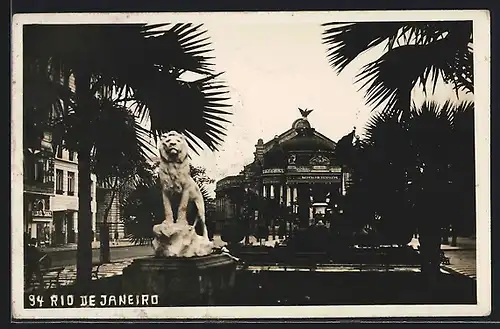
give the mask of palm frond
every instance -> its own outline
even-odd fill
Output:
[[[403,107],[398,110],[407,111],[409,104],[397,104],[402,100],[407,99],[412,88],[418,83],[423,86],[425,93],[427,80],[431,79],[433,83],[433,93],[440,76],[445,82],[453,84],[457,93],[460,89],[469,92],[473,92],[473,63],[471,43],[472,33],[472,23],[468,21],[446,21],[442,22],[401,22],[329,23],[322,25],[328,28],[324,32],[323,43],[329,46],[328,53],[328,59],[332,65],[339,73],[360,54],[387,41],[385,52],[381,57],[363,67],[357,77],[357,82],[363,82],[361,89],[366,88],[367,103],[375,108],[386,102],[384,109],[388,110],[396,106]]]
[[[228,100],[227,91],[223,91],[224,84],[216,81],[212,68],[210,43],[201,25],[195,26],[191,24],[160,24],[156,25],[138,24],[117,24],[97,25],[33,25],[25,27],[24,33],[25,43],[25,64],[35,60],[53,61],[69,68],[77,76],[82,72],[92,76],[91,92],[95,92],[102,89],[112,90],[123,100],[129,100],[128,106],[133,103],[140,118],[161,118],[160,122],[153,122],[155,133],[160,133],[172,129],[188,131],[196,136],[211,149],[215,150],[222,140],[224,130],[220,123],[226,121],[222,116],[229,112],[220,109],[229,106],[222,101]],[[208,75],[208,77],[192,82],[183,82],[178,75],[186,71]],[[182,116],[178,115],[179,111],[183,112]],[[185,118],[185,123],[180,118]],[[93,109],[87,108],[87,112]]]
[[[432,79],[434,89],[440,76],[446,81],[454,82],[453,78],[456,64],[454,62],[457,56],[462,56],[455,50],[447,39],[445,39],[426,45],[408,45],[398,47],[384,54],[378,59],[364,66],[361,71],[357,76],[357,82],[364,82],[361,89],[366,88],[367,100],[367,104],[375,108],[385,102],[384,111],[394,107],[399,99],[406,97],[417,83],[420,83],[424,88],[428,79]],[[462,84],[455,84],[457,88],[466,88],[465,82]]]
[[[391,39],[398,35],[399,30],[403,27],[405,23],[399,22],[388,22],[376,23],[365,22],[361,23],[326,23],[322,25],[326,28],[323,34],[323,43],[328,46],[327,55],[329,61],[333,68],[339,73],[356,58],[361,54],[373,47],[387,41],[392,45]]]
[[[167,31],[163,33],[156,32],[155,36],[149,35],[146,43],[148,52],[152,52],[158,56],[158,63],[165,70],[171,69],[175,71],[181,70],[185,70],[201,74],[209,74],[213,72],[212,65],[214,64],[209,61],[214,57],[204,56],[213,50],[208,48],[211,44],[208,37],[202,37],[207,31],[201,29],[203,25],[194,26],[190,23],[182,24],[175,24],[175,25]],[[151,30],[146,25],[146,30],[142,33],[147,33]]]
[[[197,144],[196,140],[190,136],[194,135],[212,150],[216,150],[222,141],[222,137],[225,136],[225,128],[222,124],[230,121],[223,117],[232,113],[220,109],[231,106],[224,102],[229,99],[226,95],[227,91],[222,83],[215,81],[215,76],[191,82],[179,83],[174,81],[164,92],[173,92],[175,96],[165,100],[160,90],[163,86],[159,84],[151,85],[150,89],[141,90],[137,96],[148,100],[148,109],[140,106],[136,108],[136,114],[141,117],[145,112],[149,115],[152,130],[156,139],[166,131],[175,130],[183,132],[191,142]]]
[[[62,80],[58,80],[54,81],[53,77],[67,75],[66,69],[59,67],[55,68],[49,60],[35,60],[25,64],[23,72],[23,107],[24,115],[23,126],[24,142],[27,147],[36,147],[39,143],[44,132],[50,131],[53,124],[53,120],[68,113],[67,105],[73,103],[74,98],[74,94],[67,84]]]
[[[86,134],[93,134],[94,145],[93,170],[102,180],[106,177],[114,177],[127,178],[137,173],[139,169],[145,166],[149,157],[147,151],[152,152],[153,147],[149,142],[147,132],[136,121],[135,117],[131,114],[127,108],[120,106],[108,99],[103,99],[99,101],[100,105],[100,112],[92,126],[92,131]]]

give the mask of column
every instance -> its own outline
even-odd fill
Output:
[[[283,196],[281,183],[274,186],[277,209],[277,213],[274,219],[273,218],[274,223],[273,224],[274,238],[279,237],[279,229],[281,224],[282,216],[281,209]]]
[[[292,215],[291,232],[295,232],[295,227],[296,219],[298,215],[298,190],[297,185],[296,185],[292,187],[291,191],[292,211]]]
[[[70,219],[70,217],[67,212],[64,212],[63,215],[63,243],[65,246],[68,242],[68,221],[71,219],[72,221],[72,216]]]
[[[31,236],[29,237],[33,238],[37,238],[37,227],[36,223],[30,223],[31,231]]]
[[[49,224],[50,234],[49,232],[50,243],[48,244],[53,245],[54,243],[54,227],[53,218],[52,220]]]
[[[74,240],[75,238],[75,244],[78,240],[78,211],[75,211],[72,213],[73,227],[74,230],[75,234]],[[94,223],[93,224],[94,226]]]
[[[267,187],[264,183],[262,187],[263,191],[263,194],[262,194],[265,199],[267,196]]]
[[[278,196],[277,194],[276,187],[273,183],[270,186],[270,198],[273,199],[272,206],[273,211],[271,213],[272,215],[269,221],[271,228],[270,226],[270,231],[269,233],[271,237],[272,235],[271,239],[272,241],[275,237],[276,218],[276,214],[274,211],[276,208],[274,208],[274,201],[279,202]]]
[[[92,239],[93,237],[92,241],[97,241],[96,236],[97,235],[96,232],[96,212],[92,212],[91,217],[92,215],[92,228],[93,234]]]
[[[280,239],[286,237],[286,225],[287,221],[286,200],[286,191],[285,187],[282,183],[280,186],[280,224],[278,232],[278,236]]]
[[[280,198],[281,196],[280,203],[282,205],[286,205],[286,190],[284,185],[281,185],[280,190]]]
[[[71,220],[71,225],[68,226],[72,228],[72,233],[71,231],[72,237],[72,242],[75,243],[76,243],[77,236],[76,238],[78,225],[77,216],[77,212],[75,211],[71,213],[68,219],[70,222]]]
[[[342,192],[341,195],[346,195],[346,173],[342,173],[340,177],[341,177],[341,188]]]
[[[295,213],[299,212],[297,211],[298,201],[298,190],[296,186],[294,186],[292,192],[293,208],[293,212]]]
[[[291,206],[292,201],[291,198],[291,188],[290,186],[286,186],[286,205],[287,207]]]
[[[274,185],[274,196],[277,200],[278,205],[279,204],[281,200],[281,189],[280,185]]]

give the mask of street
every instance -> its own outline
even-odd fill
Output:
[[[441,245],[442,249],[450,260],[450,264],[442,267],[446,270],[451,270],[472,278],[476,279],[476,260],[475,241],[469,241],[465,239],[461,239],[460,244],[456,247],[451,247],[447,245]],[[98,278],[120,275],[125,267],[131,264],[132,259],[150,256],[154,253],[150,245],[142,246],[126,246],[114,247],[110,248],[110,257],[111,263],[102,265],[99,269],[98,274]],[[52,260],[51,268],[64,267],[59,276],[59,283],[62,285],[72,284],[76,278],[76,255],[77,251],[73,249],[65,250],[48,250],[47,252]],[[45,286],[50,287],[50,278],[56,277],[58,271],[55,269],[44,275]],[[99,249],[92,249],[93,262],[99,262]],[[220,246],[224,244],[218,236],[215,240],[215,245]],[[415,239],[409,244],[416,248],[418,244],[418,240]],[[94,265],[94,269],[98,268]]]
[[[152,247],[148,245],[144,246],[136,246],[116,247],[110,248],[110,255],[111,261],[116,261],[121,260],[132,259],[138,257],[151,256],[153,253]],[[58,251],[49,251],[48,254],[52,260],[51,266],[54,267],[76,265],[76,250],[62,250]],[[99,262],[99,249],[92,249],[93,262]]]

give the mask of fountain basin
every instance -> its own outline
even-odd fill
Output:
[[[225,299],[230,293],[235,284],[236,260],[225,254],[212,254],[205,256],[183,257],[154,257],[137,259],[130,265],[123,270],[122,282],[123,294],[143,294],[158,295],[160,306],[191,306],[212,305]]]

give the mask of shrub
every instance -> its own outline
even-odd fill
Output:
[[[245,231],[243,227],[242,223],[239,222],[235,220],[232,220],[223,227],[221,234],[221,239],[225,242],[231,245],[232,244],[236,244],[243,240],[245,236]]]

